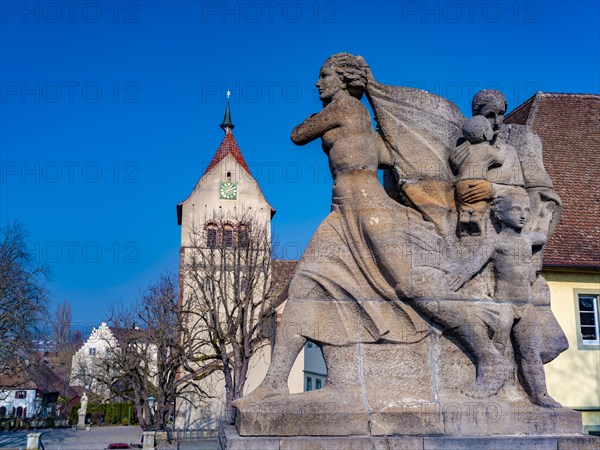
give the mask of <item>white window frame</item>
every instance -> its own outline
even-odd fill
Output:
[[[599,312],[600,308],[599,301],[600,303],[600,291],[596,290],[582,289],[575,289],[574,292],[577,332],[577,341],[579,350],[595,350],[600,349],[600,316]],[[581,319],[580,302],[580,297],[594,297],[593,305],[594,327],[595,325],[596,336],[596,340],[583,339]]]

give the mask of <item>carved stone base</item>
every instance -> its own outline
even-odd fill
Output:
[[[600,447],[600,438],[587,435],[540,436],[514,436],[468,437],[424,436],[401,436],[379,437],[367,436],[337,437],[311,437],[305,436],[283,437],[241,437],[233,426],[226,426],[225,431],[227,450],[414,450],[471,449],[493,450],[504,449],[537,450],[543,449],[548,450],[594,450]]]
[[[359,396],[344,395],[324,388],[319,392],[296,394],[284,397],[274,397],[246,407],[237,414],[236,427],[242,436],[386,436],[394,435],[419,436],[443,435],[448,436],[539,435],[581,434],[581,413],[563,408],[550,409],[538,407],[526,402],[510,402],[505,398],[497,398],[493,401],[484,401],[464,398],[433,403],[403,403],[391,402],[386,405],[368,412],[365,407],[364,399]],[[306,400],[311,395],[310,403]]]
[[[354,346],[323,346],[323,351],[330,368],[325,387],[316,391],[254,399],[252,394],[236,402],[237,413],[236,420],[237,429],[242,436],[448,436],[575,435],[582,432],[581,413],[563,408],[545,408],[532,404],[516,379],[513,366],[508,368],[509,378],[498,394],[484,399],[474,399],[461,392],[475,381],[475,367],[455,345],[443,337],[434,333],[419,342],[408,344],[362,344]]]
[[[78,422],[76,428],[78,430],[86,430],[85,418],[85,414],[78,414]]]

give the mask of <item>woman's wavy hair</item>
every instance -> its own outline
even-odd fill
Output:
[[[361,57],[357,57],[351,54],[342,52],[343,53],[334,54],[325,61],[324,65],[328,65],[334,69],[339,74],[342,81],[346,84],[348,92],[354,97],[361,99],[367,84],[367,75],[368,67],[366,63]]]

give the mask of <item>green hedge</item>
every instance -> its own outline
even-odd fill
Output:
[[[100,424],[100,418],[102,418],[102,424],[108,425],[115,424],[121,425],[124,421],[124,419],[131,424],[137,424],[138,422],[135,412],[135,408],[133,403],[119,402],[117,403],[109,403],[103,404],[89,403],[87,409],[87,413],[91,413],[92,417],[92,424],[96,425]],[[71,425],[77,424],[78,418],[78,412],[80,405],[73,405],[69,419]]]
[[[82,406],[78,403],[79,404],[74,404],[72,408],[71,409],[69,416],[69,424],[72,425],[76,425],[78,420],[78,409]]]

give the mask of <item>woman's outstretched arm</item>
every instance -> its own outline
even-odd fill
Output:
[[[321,111],[308,117],[304,122],[294,128],[291,135],[292,141],[297,145],[304,145],[318,138],[322,137],[324,133],[341,125],[341,121],[339,119],[339,112],[337,102],[335,101],[328,105]]]

